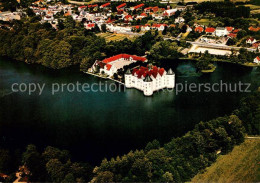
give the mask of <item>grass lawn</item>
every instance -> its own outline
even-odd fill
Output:
[[[127,35],[123,34],[109,33],[100,33],[96,35],[104,38],[106,38],[104,39],[108,42],[113,41],[119,41],[124,39],[127,38],[131,40],[135,39],[134,38],[134,36]]]
[[[216,26],[217,23],[213,20],[207,19],[201,19],[196,21],[197,23],[202,25],[209,26],[210,23],[212,26]]]
[[[204,173],[196,175],[192,180],[192,182],[223,182],[227,183],[232,182],[259,182],[260,180],[260,139],[246,139],[245,142],[238,146],[235,146],[232,152],[226,155],[222,155],[218,157],[217,161],[209,167],[208,167]]]

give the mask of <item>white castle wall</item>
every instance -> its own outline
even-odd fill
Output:
[[[145,96],[151,96],[155,90],[156,91],[165,88],[174,88],[175,86],[175,74],[169,75],[167,75],[166,70],[163,75],[158,74],[156,78],[155,79],[152,75],[151,77],[152,81],[150,82],[145,82],[144,79],[145,79],[144,77],[138,78],[137,76],[130,74],[125,74],[125,86],[128,88],[135,88],[140,90],[143,91],[143,92]]]

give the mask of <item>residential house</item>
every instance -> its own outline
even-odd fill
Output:
[[[204,30],[204,28],[200,26],[197,27],[193,30],[196,32],[202,33]]]
[[[101,73],[103,72],[109,76],[113,76],[119,69],[123,69],[124,66],[129,65],[132,63],[139,62],[145,62],[148,60],[144,57],[137,56],[135,55],[123,54],[119,54],[103,60],[101,61],[96,61],[93,65],[90,70],[93,72],[94,72],[98,71],[97,67],[98,68],[99,67],[99,72]]]
[[[178,17],[175,19],[175,23],[184,23],[185,21],[186,20],[182,17]]]
[[[254,60],[253,62],[259,64],[260,64],[260,57],[258,55]]]
[[[257,42],[255,38],[251,37],[246,40],[246,44],[251,44],[252,46],[252,44]]]
[[[216,29],[212,27],[208,27],[205,29],[205,33],[208,34],[213,34],[211,35],[215,34]]]
[[[225,27],[217,27],[215,31],[216,36],[220,37],[228,35],[228,33],[229,33]]]

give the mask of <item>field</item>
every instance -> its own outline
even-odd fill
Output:
[[[100,34],[96,34],[99,36],[105,38],[105,39],[107,42],[112,41],[119,41],[124,39],[127,38],[131,40],[134,39],[134,36],[124,34],[108,33],[98,33]]]
[[[227,183],[232,182],[260,182],[260,139],[246,139],[245,142],[240,145],[235,147],[232,152],[226,155],[221,155],[213,165],[208,168],[204,173],[196,175],[192,180],[192,182],[223,182]]]
[[[199,19],[201,20],[196,20],[197,23],[201,25],[209,26],[210,23],[212,26],[216,26],[217,24],[217,22],[213,20],[207,19]]]

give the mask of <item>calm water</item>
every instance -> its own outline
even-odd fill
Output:
[[[55,71],[40,66],[28,65],[24,63],[16,62],[1,58],[0,63],[0,141],[2,146],[6,146],[10,148],[23,148],[30,143],[36,144],[41,149],[49,145],[70,150],[75,160],[82,160],[97,164],[105,157],[109,158],[113,156],[125,154],[131,149],[142,148],[150,141],[157,138],[161,143],[168,142],[172,137],[176,137],[182,135],[193,128],[196,123],[228,114],[237,107],[240,98],[247,94],[237,93],[226,93],[184,92],[177,95],[173,92],[162,92],[156,93],[151,97],[144,97],[142,92],[133,89],[129,89],[125,91],[109,92],[93,92],[83,93],[75,92],[71,93],[66,91],[55,95],[51,95],[51,87],[52,83],[89,83],[100,82],[107,83],[111,82],[78,72],[78,68]],[[260,84],[260,69],[250,68],[224,63],[218,63],[215,73],[201,75],[196,73],[193,63],[189,61],[173,61],[172,67],[176,74],[176,79],[177,83],[212,83],[220,81],[234,83],[241,81],[252,83],[251,89],[256,89]],[[46,86],[41,96],[34,94],[30,96],[26,93],[10,93],[12,83],[29,83],[35,82],[41,84],[46,83]]]

